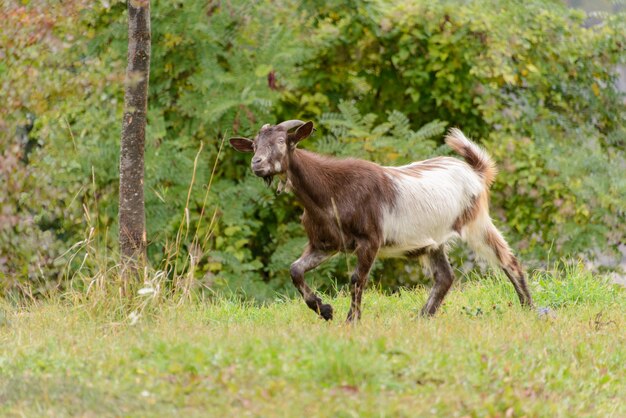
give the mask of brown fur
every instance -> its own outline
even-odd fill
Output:
[[[393,184],[379,165],[365,161],[353,159],[341,160],[322,156],[308,151],[296,149],[291,154],[287,171],[287,177],[292,185],[294,192],[304,207],[304,212],[302,221],[313,248],[329,251],[354,251],[361,240],[370,240],[378,245],[382,245],[382,204],[392,205],[395,198],[395,190]]]
[[[420,248],[418,249],[412,250],[405,253],[405,257],[412,258],[418,258],[418,259],[427,254],[428,254],[428,249],[426,248]]]
[[[488,211],[488,194],[489,193],[485,192],[474,198],[470,203],[456,220],[453,224],[452,229],[460,234],[463,227],[467,224],[475,220],[479,214],[483,211]]]
[[[452,285],[454,278],[454,274],[447,258],[444,247],[443,246],[428,253],[428,263],[433,274],[434,278],[434,285],[426,303],[421,312],[423,316],[430,316],[434,315]]]
[[[350,310],[347,317],[348,322],[358,320],[361,316],[361,301],[369,273],[383,240],[382,221],[382,204],[393,206],[396,192],[393,183],[385,173],[384,169],[375,163],[354,159],[343,160],[319,155],[305,150],[294,149],[288,153],[287,178],[300,202],[304,207],[302,222],[309,239],[309,250],[329,254],[340,252],[356,252],[358,262],[350,284],[352,298]],[[307,305],[325,319],[332,318],[332,308],[322,303],[318,296],[314,295],[305,298]],[[295,281],[301,278],[293,276]]]
[[[399,176],[402,174],[407,174],[418,178],[422,176],[424,172],[436,169],[443,169],[447,167],[447,165],[445,161],[451,159],[450,157],[436,157],[434,158],[415,163],[406,166],[398,167],[389,167],[393,170],[388,170],[387,173],[395,176]]]

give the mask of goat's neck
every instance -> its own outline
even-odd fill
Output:
[[[330,184],[327,184],[325,173],[324,161],[322,156],[308,151],[295,149],[290,157],[289,167],[287,171],[287,177],[291,184],[294,193],[305,208],[310,211],[325,207],[331,203],[332,194],[330,191]]]

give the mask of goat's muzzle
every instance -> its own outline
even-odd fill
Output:
[[[254,174],[259,177],[264,177],[270,174],[269,169],[265,166],[261,164],[252,164],[251,168]]]
[[[253,172],[257,177],[262,177],[268,187],[271,185],[273,178],[273,174],[271,174],[269,169],[268,169],[266,165],[261,162],[262,163],[253,163],[251,164],[251,168]]]

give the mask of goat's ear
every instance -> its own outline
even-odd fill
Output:
[[[310,136],[314,129],[313,122],[309,121],[302,125],[293,133],[288,135],[290,144],[295,145],[300,141]]]
[[[235,137],[229,139],[229,141],[232,147],[241,152],[252,152],[253,150],[253,141],[247,138]]]

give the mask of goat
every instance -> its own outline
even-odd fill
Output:
[[[401,257],[425,260],[434,277],[434,285],[421,312],[425,316],[434,315],[454,281],[454,274],[446,256],[446,243],[457,236],[465,241],[477,254],[502,268],[514,287],[522,306],[532,306],[532,301],[521,266],[501,234],[493,224],[488,212],[488,193],[496,174],[495,165],[487,153],[471,141],[458,129],[450,129],[446,137],[446,144],[466,160],[449,157],[438,157],[397,167],[389,167],[354,158],[338,159],[297,148],[297,144],[313,133],[313,123],[291,120],[273,126],[265,124],[253,140],[237,137],[230,139],[230,143],[237,151],[254,153],[251,163],[253,173],[270,184],[274,175],[282,177],[281,184],[290,187],[304,208],[302,222],[309,241],[302,255],[291,265],[290,274],[294,284],[309,307],[327,321],[333,318],[333,310],[304,282],[304,274],[339,252],[356,253],[357,265],[350,281],[351,303],[347,321],[355,321],[361,318],[361,298],[371,267],[377,257]]]

